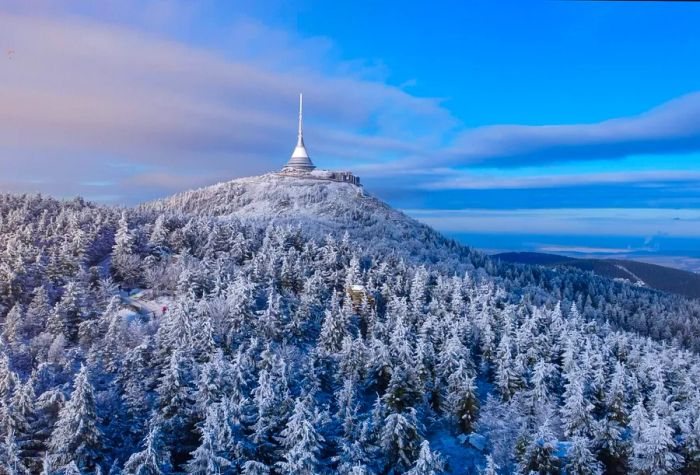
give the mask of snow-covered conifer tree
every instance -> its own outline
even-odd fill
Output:
[[[61,299],[54,308],[53,313],[49,321],[49,330],[55,335],[62,333],[71,343],[77,339],[79,325],[87,315],[85,312],[85,295],[84,290],[80,284],[75,281],[71,281],[66,285]]]
[[[281,305],[281,298],[279,294],[276,290],[273,285],[270,285],[267,294],[267,305],[265,309],[258,318],[258,323],[261,334],[269,341],[277,340],[281,336],[284,326],[283,315]]]
[[[486,456],[486,464],[479,474],[484,475],[498,475],[498,469],[500,468],[494,461],[493,457],[490,454]]]
[[[421,440],[420,430],[416,416],[416,412],[414,408],[409,408],[403,413],[389,412],[383,422],[380,432],[380,445],[387,459],[388,463],[387,467],[391,469],[391,473],[400,473],[411,468],[418,453]]]
[[[319,346],[328,353],[335,353],[340,351],[344,337],[347,335],[347,326],[348,324],[346,316],[340,305],[340,300],[338,294],[334,293],[331,299],[330,308],[325,313],[319,337]]]
[[[177,431],[187,424],[194,410],[193,362],[185,350],[178,350],[172,353],[168,365],[164,370],[156,390],[159,397],[160,413],[169,426],[169,431]]]
[[[655,415],[652,420],[643,425],[640,435],[633,441],[633,455],[631,461],[632,468],[639,473],[659,475],[675,473],[683,462],[683,457],[677,452],[672,429],[662,417]]]
[[[242,469],[242,475],[269,475],[271,472],[270,468],[266,465],[264,463],[253,460],[249,460],[244,463]]]
[[[588,402],[584,393],[584,386],[583,375],[578,371],[573,371],[566,376],[570,379],[565,386],[565,391],[563,395],[564,400],[564,404],[561,410],[561,416],[565,431],[565,435],[569,437],[576,436],[587,437],[592,436],[592,429],[593,425],[592,412],[594,406]]]
[[[119,221],[118,228],[115,237],[115,243],[112,252],[112,269],[119,280],[124,282],[127,286],[136,285],[140,276],[140,259],[136,253],[135,244],[135,239],[130,229],[126,213],[123,212]]]
[[[445,409],[451,418],[463,433],[467,433],[471,432],[476,421],[479,408],[479,406],[474,379],[470,374],[462,361],[454,372],[447,379],[447,383],[445,401]]]
[[[129,457],[124,466],[123,471],[124,475],[165,475],[171,473],[171,463],[169,451],[165,448],[160,430],[158,424],[154,422],[151,426],[143,442],[143,450],[136,452]]]
[[[198,379],[195,397],[199,413],[203,415],[207,413],[207,409],[214,404],[221,401],[224,395],[230,393],[234,383],[232,379],[233,373],[230,365],[225,359],[221,349],[213,350],[209,360],[200,367],[199,379]]]
[[[507,401],[513,394],[519,386],[517,374],[514,367],[511,348],[511,341],[507,332],[503,334],[497,348],[495,377],[496,379],[496,384],[503,399]]]
[[[256,444],[258,454],[262,457],[271,459],[272,455],[278,444],[273,436],[281,431],[287,416],[289,401],[289,392],[283,363],[275,358],[273,368],[264,368],[259,371],[258,386],[252,390],[252,394],[255,405],[256,413],[253,428],[252,441]]]
[[[520,473],[528,473],[555,474],[560,473],[560,460],[556,457],[555,440],[552,433],[549,421],[545,421],[538,429],[534,437],[530,440],[522,454],[519,461],[518,468]]]
[[[437,452],[430,449],[430,443],[425,439],[421,444],[420,450],[418,458],[412,468],[407,472],[407,475],[437,475],[445,473],[445,463],[443,457]]]
[[[590,444],[588,440],[582,437],[576,436],[571,439],[571,445],[568,451],[566,459],[566,471],[567,475],[600,475],[603,473],[602,466],[590,449]]]
[[[10,428],[6,435],[2,444],[0,447],[0,472],[7,475],[28,475],[31,473],[27,467],[24,464],[22,459],[20,450],[15,439],[14,430]]]
[[[359,428],[352,437],[344,437],[340,438],[340,452],[337,456],[333,457],[333,461],[337,463],[337,472],[341,475],[346,475],[362,473],[368,475],[374,472],[369,468],[371,464],[377,457],[377,447],[373,445],[370,439],[371,435],[371,428],[368,420],[363,420]]]
[[[224,418],[219,404],[213,404],[207,407],[206,417],[199,429],[201,435],[199,447],[192,454],[192,458],[187,464],[187,473],[197,475],[221,474],[226,472],[233,464],[226,456],[225,443],[225,426],[227,422]]]
[[[75,378],[74,387],[71,397],[60,411],[58,420],[49,440],[49,451],[55,466],[63,466],[73,462],[82,470],[87,471],[92,470],[105,459],[102,453],[103,445],[103,434],[99,427],[98,417],[96,412],[94,390],[88,379],[88,368],[83,365]]]
[[[19,440],[23,442],[30,442],[33,430],[32,425],[36,418],[35,407],[35,395],[32,380],[28,379],[25,383],[18,383],[15,387],[14,393],[8,408],[8,423]]]
[[[324,439],[317,429],[316,425],[317,417],[314,412],[310,397],[303,397],[296,400],[292,414],[287,423],[285,428],[281,433],[281,442],[283,449],[283,460],[276,464],[282,473],[292,475],[312,475],[317,473],[320,469],[318,457],[324,443]]]
[[[168,231],[165,224],[165,215],[159,215],[156,219],[149,237],[148,244],[153,252],[157,255],[161,255],[166,251],[168,244]]]

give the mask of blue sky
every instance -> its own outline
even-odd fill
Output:
[[[188,188],[276,169],[286,161],[294,142],[296,93],[305,92],[307,145],[317,166],[352,169],[361,175],[368,191],[447,233],[483,248],[569,251],[633,256],[700,270],[700,38],[700,6],[690,2],[579,2],[557,1],[392,2],[152,1],[128,0],[117,2],[10,0],[0,5],[0,44],[5,52],[0,65],[4,86],[0,93],[0,190],[16,192],[39,191],[60,196],[82,195],[99,202],[131,204]]]

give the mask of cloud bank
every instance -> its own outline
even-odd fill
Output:
[[[633,155],[664,154],[695,151],[700,149],[700,93],[693,93],[670,101],[638,116],[614,119],[592,124],[527,126],[521,125],[498,125],[479,128],[462,133],[455,142],[436,162],[442,165],[482,165],[506,167],[538,165],[571,161],[624,158]]]
[[[618,118],[592,124],[550,125],[495,125],[466,129],[439,99],[418,97],[386,82],[384,67],[337,59],[329,38],[299,38],[248,19],[232,24],[229,37],[217,48],[177,40],[152,25],[171,20],[183,22],[184,5],[145,8],[144,18],[130,23],[119,4],[110,4],[117,23],[92,16],[67,16],[58,2],[50,17],[15,6],[15,13],[0,13],[0,47],[14,52],[0,59],[0,122],[0,191],[40,191],[63,196],[83,195],[91,199],[129,204],[191,187],[273,170],[285,163],[295,141],[296,100],[298,92],[306,92],[307,140],[312,156],[320,166],[351,168],[367,178],[389,182],[407,192],[418,190],[480,190],[570,187],[585,185],[678,184],[700,182],[699,172],[677,170],[552,174],[545,170],[533,176],[503,175],[478,169],[514,169],[565,162],[623,158],[632,155],[681,153],[700,150],[700,92],[683,96],[636,116]]]
[[[700,172],[681,170],[669,170],[647,171],[611,172],[571,174],[557,174],[508,177],[456,172],[450,173],[451,177],[425,184],[424,188],[429,190],[452,189],[469,189],[473,190],[502,189],[550,188],[569,187],[575,187],[593,185],[613,185],[636,184],[648,185],[684,182],[700,182]]]
[[[554,209],[526,209],[504,210],[478,209],[450,210],[404,210],[411,216],[441,231],[452,233],[515,233],[549,235],[613,236],[646,236],[662,234],[663,236],[697,238],[700,222],[700,210],[694,209],[676,210],[649,208],[556,208]]]

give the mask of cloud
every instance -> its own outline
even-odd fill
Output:
[[[700,226],[700,209],[673,210],[656,208],[569,208],[553,209],[544,209],[500,210],[478,209],[450,210],[404,210],[407,214],[441,231],[452,233],[489,233],[596,236],[646,236],[662,233],[671,237],[697,237]]]
[[[633,251],[629,248],[620,248],[600,247],[578,246],[556,245],[542,245],[537,247],[540,252],[549,252],[565,254],[567,253],[576,254],[625,254]]]
[[[504,189],[548,188],[599,185],[643,184],[678,182],[700,182],[700,172],[673,170],[661,170],[659,171],[640,171],[574,174],[560,174],[508,177],[469,173],[452,172],[450,177],[427,183],[422,186],[426,189],[469,189],[473,190]]]
[[[0,13],[0,44],[16,51],[11,61],[0,61],[0,122],[0,173],[10,184],[3,189],[15,190],[19,186],[11,180],[30,179],[48,183],[43,189],[73,194],[86,191],[81,183],[100,180],[117,172],[114,189],[103,190],[102,196],[121,195],[120,201],[135,202],[143,195],[139,187],[148,185],[169,193],[176,183],[184,187],[201,184],[202,176],[219,177],[216,181],[273,170],[284,164],[294,144],[297,92],[306,92],[307,140],[312,155],[357,163],[407,155],[438,144],[457,121],[437,100],[416,97],[378,80],[367,79],[367,70],[348,75],[349,63],[335,65],[346,74],[336,74],[329,65],[304,64],[298,50],[307,44],[290,38],[278,44],[281,34],[266,36],[263,25],[236,30],[238,49],[252,43],[243,41],[247,34],[260,49],[255,61],[245,58],[246,51],[222,52],[183,43],[136,29],[84,17],[55,15],[50,18],[32,15]],[[327,40],[319,40],[315,58],[322,56]],[[178,179],[162,180],[165,173]],[[274,56],[265,57],[263,53],[274,51]]]
[[[381,63],[343,60],[331,38],[303,38],[244,17],[236,18],[204,40],[197,29],[197,45],[178,38],[201,15],[192,2],[107,2],[108,7],[81,0],[72,3],[10,0],[12,13],[0,13],[0,47],[14,50],[13,59],[0,61],[0,174],[2,191],[40,191],[65,196],[80,195],[127,204],[190,187],[278,169],[287,159],[295,141],[296,100],[299,91],[305,92],[307,145],[318,166],[350,168],[396,197],[428,190],[478,190],[546,188],[604,184],[674,184],[678,188],[698,180],[698,174],[683,171],[568,174],[510,177],[491,173],[482,167],[516,167],[564,161],[620,157],[634,153],[669,153],[700,148],[700,94],[687,95],[638,116],[592,124],[545,126],[496,125],[460,131],[461,124],[438,99],[417,97],[409,92],[412,79],[398,87],[386,84],[387,70]],[[680,205],[690,204],[686,195],[678,197]]]
[[[393,165],[398,168],[412,167],[465,166],[516,167],[575,161],[624,158],[632,155],[680,153],[700,150],[700,93],[695,92],[672,100],[637,116],[618,118],[590,124],[558,125],[497,125],[480,127],[464,131],[457,137],[452,145],[427,158],[423,157],[412,157]]]

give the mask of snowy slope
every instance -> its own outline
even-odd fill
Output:
[[[440,263],[441,267],[453,266],[452,270],[463,270],[471,266],[469,256],[474,253],[466,247],[444,237],[429,227],[416,221],[368,194],[360,186],[316,178],[269,173],[264,175],[239,179],[182,193],[142,205],[142,209],[158,212],[172,212],[223,217],[233,217],[249,222],[258,222],[264,227],[270,222],[300,226],[319,239],[330,233],[339,240],[347,232],[352,241],[360,246],[371,245],[373,251],[382,255],[395,254],[403,258],[426,263]]]
[[[604,279],[577,269],[498,264],[444,238],[348,184],[270,175],[217,185],[127,210],[27,196],[0,196],[0,410],[17,430],[0,429],[0,474],[8,453],[35,474],[50,463],[52,472],[92,473],[112,467],[121,473],[385,473],[440,473],[441,458],[453,474],[475,473],[492,457],[503,473],[565,473],[596,473],[623,473],[633,465],[641,473],[697,473],[700,402],[696,395],[700,370],[694,350],[700,351],[700,303]],[[323,240],[310,244],[308,235],[293,228],[298,225],[314,233],[348,233],[347,241]],[[625,446],[617,458],[604,451],[611,446]],[[397,263],[390,253],[415,262]],[[458,266],[478,265],[462,274]]]
[[[386,213],[400,214],[379,201],[364,194],[362,188],[351,184],[313,178],[269,173],[269,174],[239,179],[185,192],[147,204],[148,208],[164,210],[176,210],[186,213],[205,213],[218,216],[233,215],[252,218],[263,216],[270,217],[311,218],[322,217],[340,222],[347,220],[349,211],[371,208],[373,212],[382,207]]]

